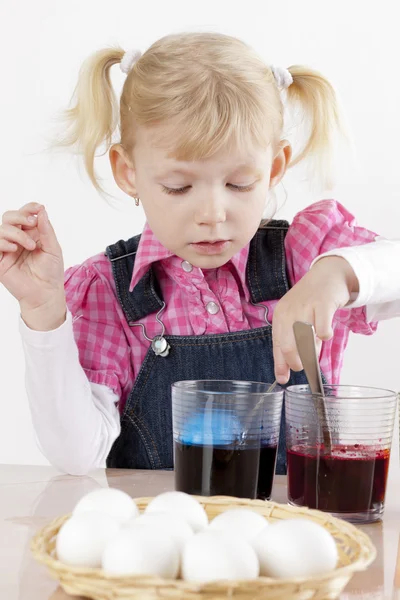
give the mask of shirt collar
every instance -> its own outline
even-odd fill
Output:
[[[135,260],[133,272],[130,284],[129,291],[131,292],[144,275],[154,263],[168,259],[175,255],[165,248],[157,239],[146,222],[138,247]],[[249,301],[250,297],[247,285],[246,276],[246,270],[249,251],[249,244],[248,244],[231,258],[230,262],[235,269],[240,280],[246,300]]]
[[[133,272],[129,289],[130,293],[131,292],[143,276],[149,269],[153,263],[164,260],[173,256],[173,254],[162,245],[156,238],[147,223],[146,223],[140,239],[136,255]]]

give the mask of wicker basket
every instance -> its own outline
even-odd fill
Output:
[[[337,544],[339,555],[338,567],[333,572],[310,578],[300,578],[280,580],[268,578],[259,578],[253,581],[232,581],[201,585],[188,582],[164,580],[159,578],[138,576],[132,577],[106,576],[100,569],[75,568],[63,564],[55,559],[55,544],[58,531],[69,516],[58,518],[41,530],[32,540],[31,549],[36,559],[48,567],[52,576],[57,579],[64,590],[71,595],[83,596],[95,600],[139,599],[144,600],[166,598],[202,600],[220,600],[224,598],[276,600],[327,600],[337,598],[355,572],[365,570],[375,558],[376,551],[368,536],[350,524],[318,511],[255,500],[245,500],[227,497],[197,498],[205,509],[210,520],[225,510],[237,507],[248,507],[264,516],[271,522],[297,517],[307,518],[323,526],[332,534]],[[147,506],[151,498],[135,499],[141,511]]]

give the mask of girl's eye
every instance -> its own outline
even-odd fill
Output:
[[[252,184],[245,186],[241,186],[233,184],[227,184],[230,188],[236,191],[242,192],[246,192],[250,191],[254,188],[254,184]]]
[[[164,186],[162,186],[163,193],[177,195],[186,193],[190,188],[192,186],[186,186],[178,188],[171,188]]]

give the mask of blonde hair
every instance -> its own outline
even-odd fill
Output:
[[[94,187],[101,190],[94,168],[95,156],[100,148],[108,152],[119,125],[121,145],[130,153],[134,148],[136,126],[167,125],[164,138],[159,140],[177,160],[197,160],[208,158],[226,146],[240,147],[249,142],[263,149],[280,141],[283,128],[284,108],[282,98],[271,69],[243,42],[233,37],[214,33],[189,33],[164,37],[152,45],[135,64],[127,76],[118,102],[110,81],[110,68],[121,61],[125,52],[120,48],[111,48],[98,51],[83,63],[75,92],[75,105],[66,112],[69,126],[63,145],[75,145],[83,156],[86,169]],[[339,108],[334,89],[327,79],[317,72],[302,66],[293,66],[288,69],[294,81],[287,90],[288,106],[299,106],[308,117],[309,133],[304,146],[291,162],[291,167],[306,158],[315,159],[319,176],[325,184],[330,178],[330,159],[335,131],[340,128]]]

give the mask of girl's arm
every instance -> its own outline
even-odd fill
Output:
[[[118,398],[114,391],[106,386],[89,382],[79,361],[78,350],[74,339],[71,314],[68,312],[66,321],[58,329],[43,332],[30,330],[21,318],[20,327],[26,363],[26,386],[32,418],[38,441],[42,451],[51,464],[63,471],[73,475],[83,475],[95,468],[104,466],[107,455],[120,432],[120,419],[117,406]]]
[[[318,338],[323,341],[331,340],[339,324],[346,339],[349,331],[370,335],[377,329],[377,318],[390,318],[400,314],[400,272],[399,268],[400,242],[382,240],[373,232],[358,226],[353,216],[341,205],[333,200],[325,200],[312,205],[296,215],[285,239],[286,264],[288,276],[292,287],[276,306],[273,317],[273,335],[275,370],[276,377],[280,383],[286,383],[289,377],[289,369],[297,371],[302,368],[293,333],[293,322],[306,320],[314,325]],[[342,343],[340,353],[345,348]]]
[[[373,242],[357,246],[345,247],[332,250],[320,256],[313,262],[312,267],[322,258],[329,256],[338,256],[346,259],[356,275],[359,283],[359,291],[345,308],[354,308],[366,306],[367,310],[367,317],[369,322],[378,321],[400,316],[400,241],[378,238]]]

